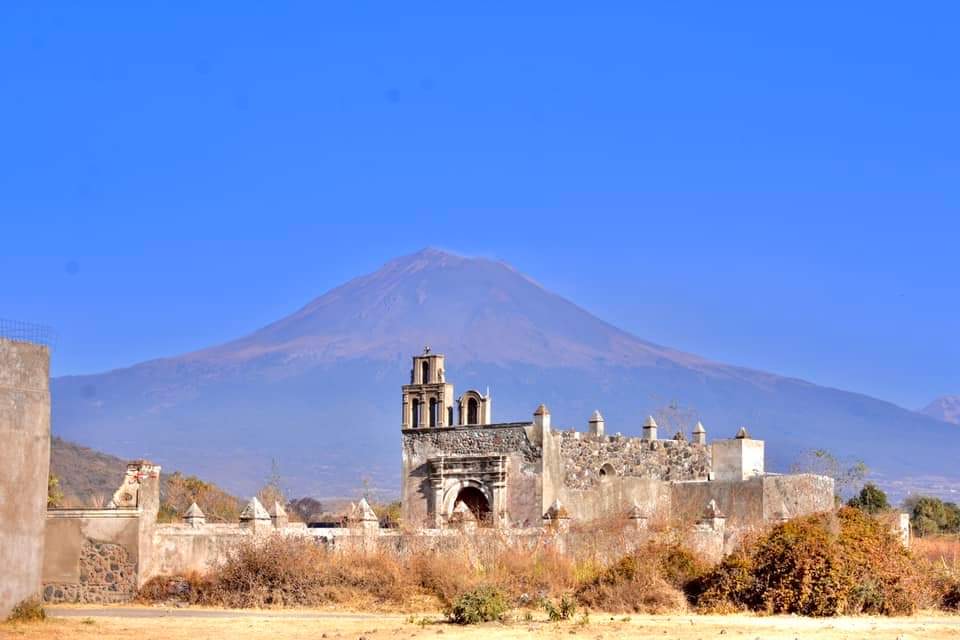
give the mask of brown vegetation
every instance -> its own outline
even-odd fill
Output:
[[[771,613],[794,613],[813,616],[868,613],[890,615],[911,614],[924,599],[927,586],[923,573],[911,555],[881,523],[858,509],[846,507],[837,512],[800,518],[781,524],[749,546],[728,557],[703,579],[700,608],[712,610],[746,609]]]
[[[486,599],[477,594],[495,594],[511,607],[537,609],[558,601],[587,610],[630,613],[680,612],[692,606],[700,611],[727,612],[741,610],[821,616],[867,613],[889,615],[911,614],[918,607],[960,610],[960,574],[957,563],[960,542],[920,542],[915,554],[903,549],[885,525],[856,508],[844,508],[839,511],[792,520],[750,540],[716,566],[710,566],[683,547],[682,542],[646,544],[624,555],[630,537],[624,523],[608,522],[605,529],[570,530],[563,546],[549,534],[537,539],[516,539],[488,530],[471,535],[431,538],[403,535],[388,549],[348,545],[334,552],[308,538],[271,536],[242,542],[223,565],[209,575],[155,579],[140,592],[146,601],[175,599],[190,603],[234,607],[317,606],[332,605],[409,611],[426,608],[464,611]]]
[[[239,500],[221,489],[215,484],[203,481],[195,476],[186,476],[176,471],[167,478],[163,490],[158,521],[167,522],[178,519],[194,501],[200,506],[209,522],[234,522],[238,520],[242,506]]]

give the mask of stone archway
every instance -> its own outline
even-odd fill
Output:
[[[491,506],[486,495],[481,489],[471,486],[466,486],[459,491],[454,502],[454,509],[462,502],[468,507],[478,522],[482,526],[488,526],[492,523],[491,510]]]

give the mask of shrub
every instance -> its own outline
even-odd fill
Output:
[[[703,579],[699,607],[710,610],[738,609],[817,616],[868,613],[895,615],[912,613],[924,595],[924,583],[909,554],[883,525],[862,511],[847,507],[834,514],[821,514],[791,520],[778,526],[751,545],[726,559]]]
[[[685,606],[684,595],[661,575],[661,559],[654,551],[655,547],[648,547],[623,557],[591,580],[580,585],[576,592],[576,597],[580,604],[593,609],[614,612],[659,613],[683,610]]]
[[[491,586],[482,586],[459,596],[446,610],[445,614],[451,622],[463,625],[502,620],[508,608],[506,600],[499,590]]]
[[[563,594],[558,605],[556,605],[548,598],[543,598],[542,605],[548,616],[549,620],[555,622],[564,621],[572,619],[577,610],[577,602],[568,594]]]
[[[10,622],[31,622],[42,621],[46,619],[46,613],[39,598],[34,597],[23,600],[14,607],[7,619]]]
[[[867,483],[861,490],[858,495],[853,498],[848,502],[848,506],[859,509],[870,514],[875,514],[890,509],[886,493],[872,483]]]
[[[727,613],[757,608],[758,601],[752,556],[743,550],[739,550],[721,560],[720,564],[700,580],[699,590],[700,594],[696,601],[700,609],[705,612]]]
[[[911,519],[911,524],[915,533],[919,536],[926,536],[941,533],[960,533],[960,507],[951,502],[946,502],[934,497],[913,495],[904,502],[904,508],[910,511]]]

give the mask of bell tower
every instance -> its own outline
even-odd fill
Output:
[[[412,367],[410,375],[410,383],[402,387],[402,429],[434,428],[450,426],[453,422],[453,412],[454,392],[453,385],[445,382],[445,359],[443,355],[432,353],[430,347],[425,347],[423,354],[412,357]]]

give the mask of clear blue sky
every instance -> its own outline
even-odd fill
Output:
[[[243,334],[297,308],[336,284],[427,245],[501,258],[596,314],[644,338],[714,358],[876,395],[913,408],[942,393],[960,393],[958,252],[960,233],[959,9],[955,3],[621,3],[525,3],[522,12],[436,13],[437,3],[87,3],[5,3],[0,20],[0,317],[47,323],[59,332],[55,374],[93,372],[194,349]]]

